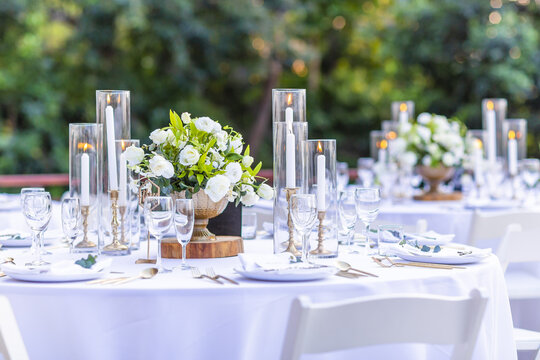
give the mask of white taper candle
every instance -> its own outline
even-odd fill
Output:
[[[88,206],[90,201],[89,200],[89,156],[87,153],[83,153],[81,157],[81,180],[80,178],[81,184],[81,206]]]
[[[114,119],[113,108],[109,104],[106,108],[106,121],[107,139],[108,161],[108,170],[109,186],[109,190],[118,190],[117,170],[116,157],[115,136]]]
[[[326,211],[326,204],[325,200],[326,194],[326,159],[324,155],[318,155],[316,161],[317,159],[317,211]]]

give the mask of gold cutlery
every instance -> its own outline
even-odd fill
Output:
[[[232,284],[239,285],[239,283],[229,278],[222,275],[217,275],[212,267],[210,267],[206,269],[207,275],[215,279],[221,278],[232,283]]]
[[[395,262],[391,259],[385,255],[384,259],[388,261],[392,265],[387,265],[383,263],[383,259],[380,259],[373,257],[372,258],[377,264],[383,267],[390,267],[394,266],[399,267],[407,266],[418,267],[430,268],[443,269],[465,269],[465,267],[445,264],[428,263],[420,262]]]
[[[339,269],[344,272],[348,272],[350,270],[355,271],[364,275],[370,276],[373,277],[378,277],[377,275],[364,271],[354,268],[352,268],[352,266],[346,262],[338,260],[336,262],[338,269]]]
[[[153,268],[147,268],[143,270],[142,270],[138,276],[129,277],[122,280],[120,280],[114,283],[114,285],[118,285],[122,284],[139,279],[150,279],[154,277],[158,272],[159,270],[156,268],[151,267]]]
[[[86,282],[86,284],[93,285],[97,284],[102,285],[103,285],[116,282],[127,278],[125,277],[116,277],[112,278],[102,278]]]
[[[0,272],[0,277],[4,277],[7,275],[3,272]]]
[[[1,264],[10,263],[14,264],[15,266],[14,258],[10,257],[6,257],[6,259],[5,257]]]
[[[198,268],[196,267],[192,267],[191,270],[193,278],[199,278],[197,279],[206,278],[216,282],[223,285],[223,284],[220,280],[216,279],[204,274],[201,274]]]
[[[353,279],[356,279],[360,277],[367,277],[367,275],[365,275],[357,273],[353,273],[342,271],[340,271],[335,274],[337,276]]]

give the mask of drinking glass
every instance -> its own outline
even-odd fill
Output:
[[[47,228],[51,218],[52,206],[50,193],[46,192],[30,192],[25,194],[22,208],[25,219],[32,232],[33,237],[32,240],[34,250],[33,253],[33,261],[25,265],[28,266],[40,266],[50,264],[47,262],[42,260],[43,233]]]
[[[21,210],[23,207],[23,203],[25,195],[29,193],[36,192],[43,192],[46,190],[42,187],[25,187],[27,188],[22,188],[20,192],[20,204]],[[29,252],[33,254],[36,251],[34,246],[34,242],[33,241]]]
[[[348,164],[345,162],[338,162],[337,165],[337,187],[338,191],[344,190],[347,186],[349,182],[349,171]]]
[[[80,232],[80,228],[81,212],[79,198],[67,197],[62,200],[61,208],[62,226],[63,232],[65,236],[69,241],[70,247],[70,251],[74,251],[73,250],[74,243],[76,239]]]
[[[167,269],[162,266],[161,251],[161,242],[163,237],[171,227],[173,220],[173,203],[171,197],[155,196],[149,196],[144,200],[145,221],[147,221],[148,231],[157,239],[157,254],[156,267],[158,268],[158,272],[162,273],[172,271]]]
[[[291,218],[296,229],[301,235],[303,240],[302,243],[302,249],[301,262],[308,262],[309,247],[309,236],[314,225],[317,219],[317,211],[315,194],[295,194],[290,198],[291,214]]]
[[[190,240],[193,232],[194,222],[194,207],[192,199],[175,199],[174,223],[177,240],[182,247],[182,262],[179,268],[182,270],[187,270],[192,268],[186,264],[186,247]]]
[[[378,230],[378,254],[382,256],[389,256],[393,255],[390,251],[391,246],[399,243],[404,239],[403,229],[403,225],[379,225]]]
[[[358,218],[356,210],[356,206],[355,189],[350,189],[340,192],[338,204],[339,218],[343,229],[345,229],[347,234],[347,252],[352,252],[351,245],[352,239],[354,236],[354,231],[356,224]]]
[[[363,223],[365,226],[365,239],[366,255],[373,255],[372,247],[370,239],[370,225],[377,217],[381,200],[380,191],[378,188],[357,188],[355,193],[356,203],[356,209],[358,217]],[[373,247],[375,247],[374,243]]]
[[[535,196],[534,189],[538,181],[540,174],[540,159],[524,159],[519,162],[520,172],[520,176],[523,182],[527,186],[529,194],[528,194],[527,198],[530,202],[535,203]]]
[[[357,163],[357,171],[359,182],[362,187],[369,187],[373,185],[374,177],[373,168],[374,162],[373,158],[367,157],[369,158],[358,158]]]
[[[243,239],[255,239],[256,235],[257,225],[257,214],[255,213],[246,213],[242,214],[242,231],[241,229]]]

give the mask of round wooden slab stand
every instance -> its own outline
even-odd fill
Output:
[[[461,200],[462,198],[462,193],[460,192],[448,193],[428,193],[430,192],[419,195],[417,195],[413,196],[414,200],[425,201],[452,201]]]
[[[216,236],[216,241],[204,241],[190,242],[186,248],[186,257],[191,259],[196,258],[218,258],[235,256],[244,251],[242,238],[238,236]],[[162,240],[161,250],[163,258],[169,258],[182,259],[182,249],[176,238],[167,238]]]

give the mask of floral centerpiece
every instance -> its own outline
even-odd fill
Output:
[[[398,137],[392,142],[392,152],[396,158],[398,163],[404,166],[416,166],[419,173],[424,179],[430,183],[430,193],[438,193],[438,183],[446,180],[452,176],[456,167],[461,166],[466,157],[466,145],[465,140],[466,126],[456,118],[449,119],[444,116],[425,113],[421,113],[414,123],[401,123],[398,130]]]
[[[244,148],[243,136],[228,126],[223,126],[208,117],[192,118],[190,114],[185,112],[180,115],[171,110],[169,127],[154,130],[149,136],[153,144],[138,147],[132,146],[127,148],[125,154],[130,167],[141,176],[141,187],[151,186],[152,182],[161,188],[161,193],[177,198],[193,198],[195,202],[195,226],[193,240],[207,240],[214,236],[206,228],[209,218],[219,215],[226,207],[227,202],[241,203],[246,206],[253,206],[260,198],[269,199],[273,198],[273,188],[266,184],[266,180],[257,176],[262,165],[261,161],[253,168],[254,159],[250,155],[249,145]]]

